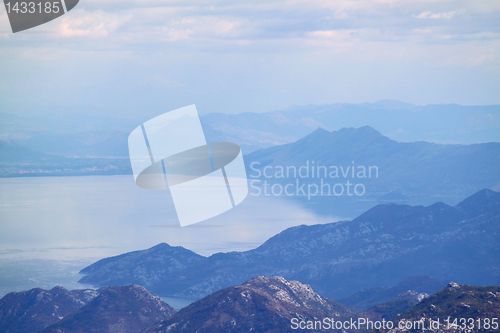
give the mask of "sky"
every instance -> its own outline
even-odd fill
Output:
[[[264,1],[140,0],[81,0],[75,9],[54,21],[13,35],[4,6],[0,6],[0,112],[24,115],[38,115],[50,112],[76,112],[135,118],[155,115],[195,103],[200,114],[216,112],[233,113],[281,110],[294,105],[373,102],[389,99],[422,105],[435,104],[491,105],[500,103],[500,0],[268,0]]]

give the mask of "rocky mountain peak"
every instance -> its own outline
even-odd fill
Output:
[[[112,286],[100,289],[100,294],[96,298],[89,302],[79,310],[74,312],[58,322],[46,328],[40,332],[47,333],[65,332],[80,333],[97,333],[110,332],[133,333],[139,332],[148,327],[169,317],[177,311],[171,307],[157,296],[151,294],[143,287],[136,285],[128,285],[126,286]]]
[[[469,216],[477,216],[481,215],[485,213],[500,213],[500,193],[489,189],[483,189],[460,202],[456,207]]]
[[[482,320],[486,318],[496,318],[500,313],[500,298],[496,295],[500,295],[500,286],[478,287],[450,282],[447,287],[436,293],[426,298],[416,305],[401,314],[399,318],[404,318],[408,321],[420,320],[422,318],[431,318],[436,321],[440,319],[441,324],[435,331],[449,332],[453,331],[456,332],[460,330],[456,330],[445,329],[445,320],[448,318],[473,318],[476,320]],[[396,329],[393,332],[401,332],[404,330]],[[473,332],[479,331],[476,326]]]
[[[331,304],[324,298],[318,295],[309,285],[296,281],[288,281],[282,277],[277,276],[271,277],[259,276],[248,281],[242,284],[242,287],[249,286],[265,290],[272,296],[277,303],[283,302],[292,304],[296,306],[300,305],[309,309],[318,308],[324,308],[332,310],[333,308]]]
[[[0,300],[0,332],[21,332],[26,333],[37,332],[45,327],[55,323],[83,306],[98,296],[98,292],[90,289],[69,291],[59,285],[49,290],[45,290],[37,288],[26,291],[9,293]]]
[[[249,280],[243,284],[234,286],[221,290],[193,303],[162,323],[148,330],[147,332],[248,332],[279,332],[286,331],[290,326],[290,319],[295,318],[308,319],[312,320],[316,318],[345,316],[355,314],[352,310],[345,306],[320,296],[313,291],[310,286],[301,283],[297,281],[288,281],[280,276],[271,277],[259,276]]]

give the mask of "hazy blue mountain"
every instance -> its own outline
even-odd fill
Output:
[[[391,204],[377,206],[351,221],[290,228],[271,238],[256,249],[244,252],[218,253],[208,257],[199,257],[187,251],[163,245],[144,251],[139,251],[101,260],[81,272],[87,274],[79,282],[100,285],[137,283],[160,295],[189,298],[199,298],[226,287],[237,284],[259,275],[271,276],[275,275],[309,284],[320,294],[333,299],[346,297],[360,290],[396,284],[409,277],[417,275],[428,275],[438,279],[451,280],[477,285],[500,284],[500,193],[484,189],[454,207],[439,202],[428,207]]]
[[[43,153],[26,148],[10,140],[0,140],[0,177],[39,176],[63,176],[86,175],[102,175],[125,174],[131,174],[131,169],[129,157],[115,158],[73,158],[50,154],[51,152],[47,151],[48,154]],[[101,142],[95,145],[103,145],[102,151],[110,152],[115,151],[105,146],[108,142]],[[63,139],[60,144],[65,144]]]
[[[9,140],[0,140],[0,164],[4,164],[9,165],[23,163],[29,163],[45,161],[56,162],[61,162],[64,158],[49,155],[38,152],[35,152],[27,148],[21,146],[16,143]]]
[[[136,333],[165,319],[173,315],[176,311],[158,297],[151,294],[144,288],[136,285],[130,285],[121,287],[113,286],[100,290],[98,296],[76,311],[68,315],[63,319],[39,332],[46,333],[114,333],[118,332],[123,333]]]
[[[246,156],[247,173],[250,179],[258,177],[265,181],[264,175],[253,169],[263,170],[267,166],[269,175],[275,175],[279,168],[294,166],[297,170],[302,166],[309,164],[308,168],[312,171],[312,165],[326,167],[328,175],[325,179],[325,171],[321,175],[329,184],[344,183],[348,180],[352,183],[360,183],[365,186],[367,196],[376,198],[391,192],[397,192],[412,199],[422,197],[445,196],[466,197],[484,188],[498,188],[500,184],[500,143],[489,143],[465,145],[446,145],[423,142],[401,143],[387,138],[371,127],[365,126],[360,128],[346,128],[331,132],[319,129],[296,142],[257,151]],[[290,178],[271,177],[268,183],[294,183],[297,177],[290,171]],[[338,178],[329,177],[333,166],[339,168]],[[300,182],[320,183],[320,179],[308,177]],[[370,175],[369,170],[372,166],[378,167]],[[358,174],[362,168],[367,172]],[[354,167],[354,178],[352,171]]]
[[[447,143],[459,143],[496,142],[500,141],[500,105],[485,106],[437,105],[420,106],[388,100],[375,103],[310,105],[291,107],[285,110],[263,113],[222,114],[218,113],[208,114],[200,117],[208,141],[230,141],[240,145],[245,154],[259,149],[296,141],[320,127],[329,131],[338,130],[345,127],[360,127],[368,125],[377,129],[386,136],[397,141],[425,141]],[[148,118],[133,119],[92,115],[80,113],[67,113],[67,109],[36,117],[23,117],[0,112],[0,130],[3,138],[21,140],[37,137],[41,138],[41,143],[33,142],[31,147],[41,147],[40,152],[48,151],[56,153],[60,147],[65,154],[73,156],[82,155],[78,151],[84,147],[85,155],[101,156],[99,150],[91,150],[78,144],[82,132],[108,132],[111,137],[113,132],[129,133]],[[121,155],[127,142],[118,138],[111,140],[112,144]],[[58,138],[68,138],[68,143],[61,143]],[[106,156],[115,156],[106,151]],[[72,143],[76,151],[70,150]]]
[[[74,176],[97,175],[120,175],[132,173],[129,158],[68,158],[57,156],[52,158],[32,160],[28,163],[17,160],[15,163],[0,163],[0,177],[22,177],[31,176],[35,177],[48,176]]]
[[[454,104],[418,106],[395,101],[381,101],[376,103],[319,105],[312,105],[292,107],[284,110],[266,113],[245,113],[234,115],[220,114],[216,113],[203,116],[201,121],[216,130],[227,133],[239,138],[240,142],[253,142],[264,148],[275,145],[293,142],[320,127],[330,131],[337,130],[346,127],[360,127],[368,125],[377,129],[386,136],[392,139],[405,142],[416,141],[424,141],[454,143],[500,142],[500,105],[484,106],[463,106]]]
[[[98,292],[90,289],[69,291],[59,286],[49,290],[45,290],[37,288],[27,291],[10,293],[0,299],[0,332],[7,333],[33,333],[59,321],[64,317],[79,309],[97,296]]]
[[[182,309],[173,316],[150,328],[145,332],[194,332],[205,333],[268,332],[290,332],[291,318],[300,318],[307,321],[327,317],[335,319],[355,314],[354,311],[345,306],[320,296],[309,286],[296,281],[288,281],[280,277],[269,277],[259,276],[241,284],[218,291]]]
[[[381,203],[407,203],[409,202],[409,198],[398,192],[394,191],[389,193],[388,193],[377,198],[377,201]]]
[[[438,280],[428,276],[412,276],[391,287],[384,286],[368,289],[364,289],[346,298],[340,299],[337,301],[348,306],[357,311],[364,311],[371,307],[395,299],[403,299],[400,296],[410,291],[414,293],[409,295],[432,294],[446,287],[449,281]]]
[[[210,114],[200,117],[208,141],[226,141],[238,143],[245,154],[264,148],[294,142],[320,128],[330,131],[348,127],[359,127],[370,125],[392,139],[400,141],[413,141],[417,140],[464,143],[500,141],[500,106],[477,106],[437,105],[417,106],[395,101],[381,101],[376,103],[352,104],[341,104],[293,107],[285,110],[266,113],[218,114]],[[0,129],[3,138],[33,152],[72,157],[128,157],[127,137],[130,131],[148,119],[133,119],[91,115],[79,113],[70,114],[60,111],[36,117],[24,117],[0,112]],[[0,172],[4,176],[33,174],[40,175],[86,174],[90,173],[97,174],[109,173],[109,169],[99,163],[86,161],[82,171],[68,166],[68,160],[62,160],[49,166],[43,164],[44,155],[30,154],[33,161],[43,165],[29,168],[19,166],[20,160],[14,160],[17,166],[11,166],[8,172]],[[434,155],[425,155],[425,151],[440,152],[428,143],[418,142],[408,148],[407,154],[415,153],[410,149],[417,147],[422,156],[413,156],[423,164],[429,164]],[[492,186],[479,184],[468,191],[456,193],[446,192],[450,195],[467,195],[478,189]],[[130,167],[125,165],[115,166],[113,173],[130,173]],[[498,154],[494,153],[488,165],[495,162]],[[385,156],[376,150],[372,154],[378,154],[379,159]],[[348,141],[338,149],[349,148]],[[468,153],[464,147],[456,154]],[[453,179],[442,179],[446,183],[454,183]],[[398,184],[394,184],[394,191],[398,192]],[[463,179],[475,174],[473,168],[470,174]],[[467,170],[464,165],[460,170]],[[65,173],[63,169],[72,170]]]
[[[234,134],[232,133],[214,129],[209,125],[204,122],[203,117],[201,117],[201,121],[203,129],[207,142],[230,142],[237,143],[240,147],[243,153],[246,154],[260,149],[268,146],[267,144],[263,144],[259,138],[253,137],[246,139],[241,137],[241,133]]]
[[[47,133],[35,135],[29,139],[17,140],[18,144],[31,150],[48,154],[60,155],[72,157],[76,156],[83,157],[128,157],[128,132],[108,131],[87,131],[74,134],[47,134]]]
[[[21,116],[5,113],[0,113],[0,131],[4,137],[12,139],[18,139],[27,138],[41,134],[74,134],[89,131],[121,131],[129,133],[131,131],[146,119],[133,119],[103,116],[78,113],[71,113],[66,110],[59,112],[51,112],[44,115],[35,117]]]

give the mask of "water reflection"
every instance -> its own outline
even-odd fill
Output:
[[[241,251],[254,248],[282,230],[295,225],[325,223],[340,220],[339,216],[318,215],[294,201],[275,197],[249,197],[237,207],[221,215],[190,227],[180,228],[174,207],[167,190],[145,190],[136,186],[130,176],[101,176],[97,177],[61,177],[0,179],[0,220],[0,258],[19,259],[81,260],[97,259],[140,249],[145,249],[162,242],[175,246],[183,246],[202,255],[209,255],[216,252]]]

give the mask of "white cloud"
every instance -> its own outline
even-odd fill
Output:
[[[458,14],[462,12],[460,11],[454,11],[439,13],[434,13],[430,11],[425,11],[418,15],[411,15],[414,17],[420,19],[450,19],[457,15]]]
[[[231,47],[248,46],[258,47],[273,39],[280,48],[283,43],[301,41],[305,43],[323,38],[333,40],[353,38],[365,41],[410,41],[415,34],[422,35],[423,30],[433,43],[446,38],[456,40],[459,35],[473,36],[483,33],[500,33],[494,13],[499,14],[500,8],[488,0],[480,7],[471,0],[460,1],[461,9],[453,8],[456,3],[439,0],[337,0],[258,0],[254,1],[204,0],[111,0],[104,2],[96,0],[88,0],[79,4],[77,8],[52,24],[60,36],[84,39],[106,38],[106,48],[129,48],[138,43],[164,43],[191,42],[195,48],[203,48],[206,44],[212,48],[218,44]],[[467,25],[452,19],[459,17],[467,20]],[[437,24],[441,30],[429,29]],[[490,8],[490,14],[485,13],[486,7]]]
[[[442,90],[449,89],[448,96],[473,96],[470,100],[488,95],[498,99],[497,86],[500,64],[499,0],[345,0],[108,0],[85,0],[65,16],[33,29],[31,33],[1,35],[0,56],[7,60],[0,67],[22,86],[37,74],[25,62],[44,68],[50,62],[64,62],[65,66],[53,66],[59,75],[52,83],[46,84],[46,75],[40,75],[43,86],[72,87],[59,77],[71,72],[71,77],[84,77],[86,84],[82,89],[89,92],[73,103],[86,102],[98,97],[103,89],[109,89],[111,95],[131,97],[124,105],[128,107],[137,88],[153,101],[159,97],[179,107],[195,98],[213,99],[213,106],[225,102],[240,109],[241,101],[248,101],[249,110],[257,105],[271,108],[303,103],[331,102],[333,97],[340,101],[373,100],[412,95],[414,91],[420,91],[420,103],[427,103]],[[8,23],[6,15],[0,11],[0,23]],[[470,77],[482,77],[474,85]],[[0,95],[0,99],[14,99],[6,94]],[[440,101],[460,102],[449,97]],[[56,33],[40,34],[43,30]],[[467,79],[459,85],[461,76]],[[439,81],[439,88],[431,85]],[[153,73],[158,76],[144,77]]]
[[[186,84],[177,81],[169,78],[164,75],[156,74],[153,73],[152,75],[144,79],[140,84],[144,86],[157,88],[164,89],[177,88],[182,87],[186,87]]]
[[[64,37],[89,37],[94,38],[101,37],[105,37],[116,30],[120,26],[124,24],[133,17],[130,15],[119,15],[102,11],[88,12],[84,10],[75,10],[75,13],[70,13],[73,15],[66,15],[62,17],[58,26],[58,32]]]

